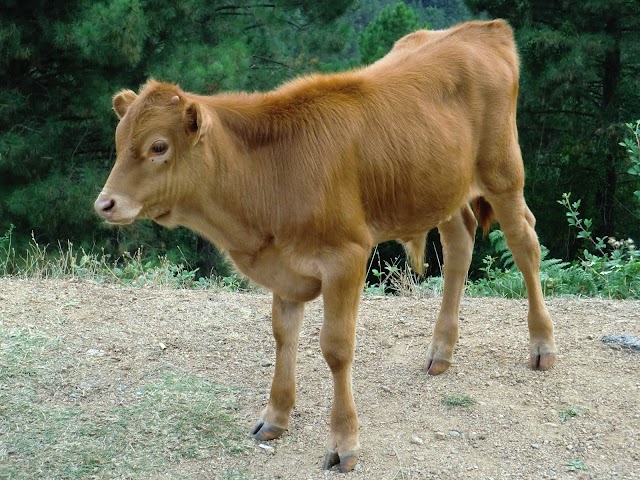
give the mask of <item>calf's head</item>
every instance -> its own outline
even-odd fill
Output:
[[[177,222],[175,209],[185,194],[194,188],[195,179],[193,164],[203,155],[206,133],[211,123],[209,115],[195,97],[180,90],[177,86],[149,81],[138,94],[130,90],[124,90],[113,96],[113,108],[120,120],[116,130],[116,161],[106,183],[94,204],[95,211],[109,223],[119,225],[129,224],[138,219],[151,219],[166,226],[175,226]]]

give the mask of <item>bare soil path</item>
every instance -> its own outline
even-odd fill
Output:
[[[361,457],[356,470],[346,476],[321,470],[331,402],[331,376],[317,345],[323,305],[318,300],[307,305],[297,367],[298,400],[288,433],[269,443],[273,451],[256,446],[248,432],[267,399],[274,366],[274,344],[270,330],[270,295],[263,294],[120,287],[79,281],[43,281],[0,278],[0,327],[42,329],[59,339],[63,348],[78,360],[61,378],[51,395],[53,401],[99,406],[114,400],[123,386],[133,389],[146,378],[168,371],[204,378],[214,383],[232,386],[237,407],[231,420],[246,431],[245,449],[241,453],[179,463],[153,478],[231,478],[234,471],[243,478],[319,479],[324,478],[370,479],[607,478],[640,478],[640,352],[603,344],[602,336],[620,333],[640,336],[640,302],[552,298],[547,301],[556,326],[559,363],[547,373],[529,371],[525,300],[463,298],[461,332],[453,366],[443,375],[429,378],[423,368],[424,357],[439,305],[439,298],[364,297],[361,304],[354,371],[354,390],[360,421]],[[468,406],[449,406],[442,403],[448,394],[466,394],[475,402]]]

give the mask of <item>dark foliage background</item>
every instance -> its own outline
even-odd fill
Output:
[[[640,3],[634,0],[594,1],[543,1],[427,0],[398,3],[386,0],[361,0],[270,2],[215,0],[122,0],[46,2],[42,0],[0,1],[0,235],[15,224],[14,238],[19,248],[33,236],[42,244],[72,241],[77,248],[102,249],[115,255],[143,246],[150,259],[161,253],[199,267],[202,274],[226,272],[222,258],[211,246],[184,229],[166,230],[146,221],[119,230],[105,226],[93,213],[92,204],[114,160],[113,137],[116,119],[111,110],[111,95],[120,88],[136,88],[149,77],[178,83],[185,89],[207,94],[228,90],[269,90],[289,78],[311,71],[335,71],[374,61],[388,51],[395,39],[418,28],[443,28],[470,18],[507,18],[515,28],[522,62],[519,126],[528,179],[527,198],[538,219],[539,236],[554,256],[573,259],[579,244],[566,226],[564,213],[556,202],[564,192],[571,191],[575,198],[582,198],[582,215],[593,218],[596,235],[639,236],[640,207],[632,192],[638,189],[638,177],[627,176],[628,159],[619,144],[625,134],[624,123],[640,118]],[[438,273],[438,233],[431,234],[428,258],[431,273]],[[381,262],[402,255],[401,249],[391,244],[379,248]],[[488,246],[481,239],[472,271],[476,270]]]

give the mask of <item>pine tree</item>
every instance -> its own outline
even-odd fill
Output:
[[[32,230],[39,241],[52,244],[69,239],[82,246],[105,246],[110,251],[135,248],[142,244],[164,245],[167,249],[181,244],[184,252],[197,249],[195,237],[183,231],[165,231],[148,222],[141,222],[130,228],[112,229],[103,225],[93,213],[92,204],[114,160],[113,135],[117,121],[111,110],[111,96],[120,88],[136,89],[149,77],[179,83],[184,89],[205,94],[224,90],[267,89],[294,75],[323,67],[320,57],[336,63],[351,33],[347,27],[332,21],[348,8],[353,0],[285,2],[281,6],[266,2],[188,0],[183,2],[164,0],[119,0],[50,2],[42,0],[6,0],[3,4],[0,20],[0,233],[6,231],[11,223],[27,238]]]
[[[527,183],[528,194],[534,213],[538,212],[538,227],[544,244],[552,248],[553,255],[566,254],[566,239],[557,233],[567,229],[562,213],[552,217],[556,202],[564,192],[573,192],[574,198],[582,198],[583,215],[594,219],[596,235],[637,235],[640,231],[637,220],[640,210],[632,200],[630,179],[625,173],[628,168],[625,152],[618,144],[626,133],[624,124],[640,117],[640,3],[629,0],[597,1],[593,0],[582,1],[572,0],[559,2],[518,0],[511,2],[496,0],[468,0],[467,4],[474,12],[488,12],[489,16],[506,18],[515,29],[522,63],[519,114],[519,129],[528,176]]]
[[[371,63],[383,57],[392,47],[395,41],[401,37],[418,29],[420,29],[415,11],[403,3],[399,3],[394,6],[388,6],[383,9],[376,19],[369,24],[360,35],[359,41],[360,49],[361,62],[367,64]]]

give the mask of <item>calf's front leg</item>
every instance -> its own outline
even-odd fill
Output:
[[[357,453],[359,448],[358,433],[358,420],[352,390],[352,365],[354,357],[357,313],[365,276],[365,268],[367,257],[367,250],[354,247],[355,251],[343,256],[331,274],[323,276],[323,285],[324,321],[321,329],[320,342],[322,353],[332,372],[334,392],[333,404],[331,413],[330,432],[323,468],[328,469],[338,464],[340,472],[350,472],[355,466],[358,459]]]
[[[272,323],[276,346],[276,357],[275,370],[268,405],[263,411],[259,420],[253,428],[252,433],[256,439],[262,441],[277,438],[288,428],[289,417],[295,403],[295,370],[299,336],[304,310],[304,303],[287,301],[274,294],[272,309]]]

